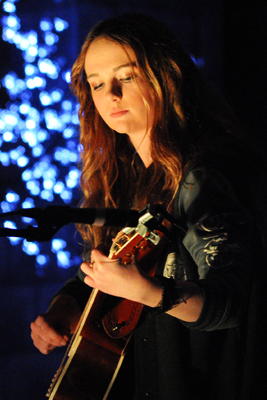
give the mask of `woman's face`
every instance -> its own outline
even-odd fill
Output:
[[[133,144],[140,142],[146,133],[150,131],[154,120],[155,107],[153,98],[150,87],[144,78],[141,69],[139,68],[136,56],[133,50],[129,47],[123,47],[116,42],[103,38],[97,38],[91,44],[87,52],[85,60],[85,70],[91,90],[94,103],[101,117],[110,128],[120,133],[124,133],[128,134]]]

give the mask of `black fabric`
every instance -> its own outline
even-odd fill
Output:
[[[155,315],[145,308],[138,326],[135,331],[123,365],[110,395],[110,399],[135,400],[149,399],[158,400],[248,400],[264,399],[267,393],[266,386],[266,327],[264,323],[266,312],[265,288],[266,276],[266,257],[261,257],[262,249],[251,216],[241,204],[235,190],[235,186],[228,176],[211,166],[206,167],[200,166],[188,172],[177,196],[175,215],[180,222],[185,237],[176,245],[188,279],[193,280],[203,289],[205,296],[204,307],[198,320],[193,323],[186,323],[166,314]],[[91,290],[82,281],[84,276],[80,271],[75,279],[68,282],[59,293],[66,293],[74,296],[82,308]],[[166,245],[157,274],[162,274],[169,249]]]

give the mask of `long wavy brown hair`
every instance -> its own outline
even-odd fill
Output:
[[[196,158],[196,149],[199,150],[211,132],[219,134],[228,130],[233,120],[231,114],[209,87],[202,77],[191,58],[171,32],[157,20],[143,14],[127,14],[101,22],[93,28],[85,40],[81,52],[73,66],[71,79],[73,92],[77,97],[80,104],[79,113],[82,169],[81,178],[81,187],[84,195],[81,206],[85,207],[134,208],[139,209],[149,203],[162,203],[171,211],[173,200],[179,187],[186,164]],[[103,37],[134,49],[138,63],[151,89],[155,102],[156,115],[151,134],[151,148],[153,163],[149,168],[145,168],[126,135],[119,134],[108,127],[100,116],[94,105],[84,69],[85,57],[90,44],[98,37]],[[84,239],[94,247],[109,240],[112,234],[111,230],[98,229],[87,225],[79,225],[78,228]]]

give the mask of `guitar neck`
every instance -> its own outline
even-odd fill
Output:
[[[73,336],[66,354],[47,394],[50,400],[106,400],[122,363],[129,340],[142,312],[142,304],[106,295],[97,289],[93,289]],[[146,225],[153,218],[158,218],[159,213],[157,207],[151,215],[146,207],[145,212],[140,218],[140,224],[135,228],[125,228],[117,235],[110,249],[109,258],[114,259],[118,258],[126,265],[136,258],[142,270],[146,273],[154,275],[161,251],[163,240],[160,246],[156,246],[156,251],[151,252],[159,242],[163,236],[159,231],[148,229]]]

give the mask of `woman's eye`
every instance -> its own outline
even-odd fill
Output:
[[[93,87],[91,88],[95,91],[99,89],[103,86],[102,82],[101,84],[91,86]]]
[[[126,83],[130,82],[134,80],[134,76],[127,76],[129,77],[121,78],[120,80],[121,82],[125,82]]]

